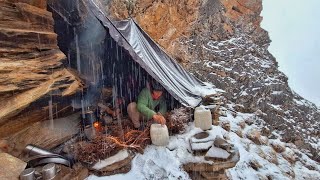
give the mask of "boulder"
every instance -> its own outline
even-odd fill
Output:
[[[249,162],[249,164],[253,169],[257,171],[259,169],[263,166],[261,165],[260,164],[256,159],[251,159]]]
[[[219,136],[217,136],[214,141],[214,146],[220,148],[221,148],[227,151],[228,152],[230,152],[232,147],[232,145],[226,141],[226,140]]]
[[[284,152],[281,153],[281,154],[283,157],[284,158],[289,162],[292,164],[296,162],[296,156],[293,150],[292,150],[288,148],[286,148]]]
[[[222,128],[226,130],[226,131],[230,131],[231,127],[230,126],[230,121],[226,120],[225,121],[221,121],[221,123],[220,123]]]
[[[263,145],[267,145],[269,141],[269,139],[265,136],[261,136],[259,142],[260,140],[260,144]]]
[[[285,143],[284,143],[279,140],[273,140],[271,141],[270,142],[271,147],[272,147],[276,152],[281,153],[285,151],[286,150]]]
[[[0,165],[0,179],[3,180],[8,180],[19,179],[19,176],[22,171],[26,168],[27,165],[28,164],[23,161],[6,153],[0,153],[0,160],[1,158]]]
[[[241,128],[235,128],[231,130],[232,132],[236,133],[239,137],[243,138],[243,133]]]
[[[263,158],[276,165],[277,165],[279,164],[277,154],[272,148],[266,148],[265,150],[264,148],[264,152],[263,150],[265,156]]]
[[[252,141],[256,144],[261,145],[260,139],[261,137],[260,131],[259,131],[256,129],[253,128],[247,131],[249,132],[246,133],[246,137]]]
[[[262,127],[261,133],[263,136],[267,136],[267,137],[271,135],[271,130],[267,127],[263,126],[265,127]]]
[[[253,124],[254,124],[254,119],[252,118],[247,118],[246,120],[245,118],[245,123],[249,125],[249,126]]]
[[[245,121],[239,121],[238,124],[242,129],[244,129],[246,125]]]

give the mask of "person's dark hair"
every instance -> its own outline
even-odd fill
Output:
[[[159,91],[163,91],[164,88],[163,88],[161,84],[155,81],[154,80],[151,84],[152,88],[152,90]]]

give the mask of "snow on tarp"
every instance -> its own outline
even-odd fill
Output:
[[[119,21],[111,21],[107,16],[98,0],[89,0],[87,6],[104,26],[108,29],[111,36],[117,43],[128,51],[134,60],[156,80],[176,99],[185,106],[195,107],[199,104],[204,96],[207,95],[216,93],[216,89],[210,84],[202,82],[183,69],[177,62],[165,53],[163,49],[158,46],[132,19],[130,19]]]

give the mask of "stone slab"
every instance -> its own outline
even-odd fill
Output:
[[[19,178],[20,173],[24,170],[27,165],[25,162],[13,156],[6,153],[0,153],[0,179],[3,180],[13,180],[17,179],[18,180]]]

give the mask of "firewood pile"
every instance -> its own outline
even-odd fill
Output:
[[[109,157],[114,155],[118,152],[123,149],[127,149],[132,151],[137,152],[143,153],[143,149],[150,143],[150,128],[149,124],[143,131],[133,129],[129,126],[123,125],[126,127],[114,126],[107,127],[114,130],[109,132],[111,134],[102,134],[95,137],[92,141],[88,142],[83,141],[79,142],[75,145],[74,152],[76,159],[87,164],[91,165],[101,160]],[[119,133],[121,128],[122,128],[124,132],[123,135]]]
[[[102,136],[98,136],[91,142],[80,142],[76,144],[75,155],[77,159],[81,162],[87,163],[88,164],[92,164],[106,157],[113,155],[112,153],[117,151],[116,150],[119,148],[117,144],[112,140],[105,138]]]
[[[190,117],[190,113],[188,109],[184,107],[179,108],[175,109],[168,114],[167,119],[168,120],[167,125],[170,132],[175,134],[177,133],[181,134],[181,133],[185,132],[185,130],[186,126],[189,121]]]
[[[131,168],[131,161],[135,153],[143,153],[143,151],[147,145],[151,144],[150,129],[152,122],[153,121],[149,121],[145,126],[144,130],[138,130],[134,128],[130,120],[123,119],[121,123],[116,123],[110,124],[105,127],[105,134],[101,133],[96,134],[96,136],[89,141],[80,141],[74,144],[71,151],[74,156],[76,160],[80,162],[88,168],[90,172],[95,174],[99,176],[105,175],[109,175],[114,174],[119,171],[121,173],[129,171]],[[167,125],[170,132],[174,134],[179,133],[183,133],[190,118],[189,109],[185,108],[179,108],[169,112],[166,118],[167,120]],[[116,162],[106,166],[102,168],[93,168],[104,162],[108,162],[115,158],[120,160]],[[128,151],[129,156],[123,159],[119,158],[119,153],[124,151]]]

